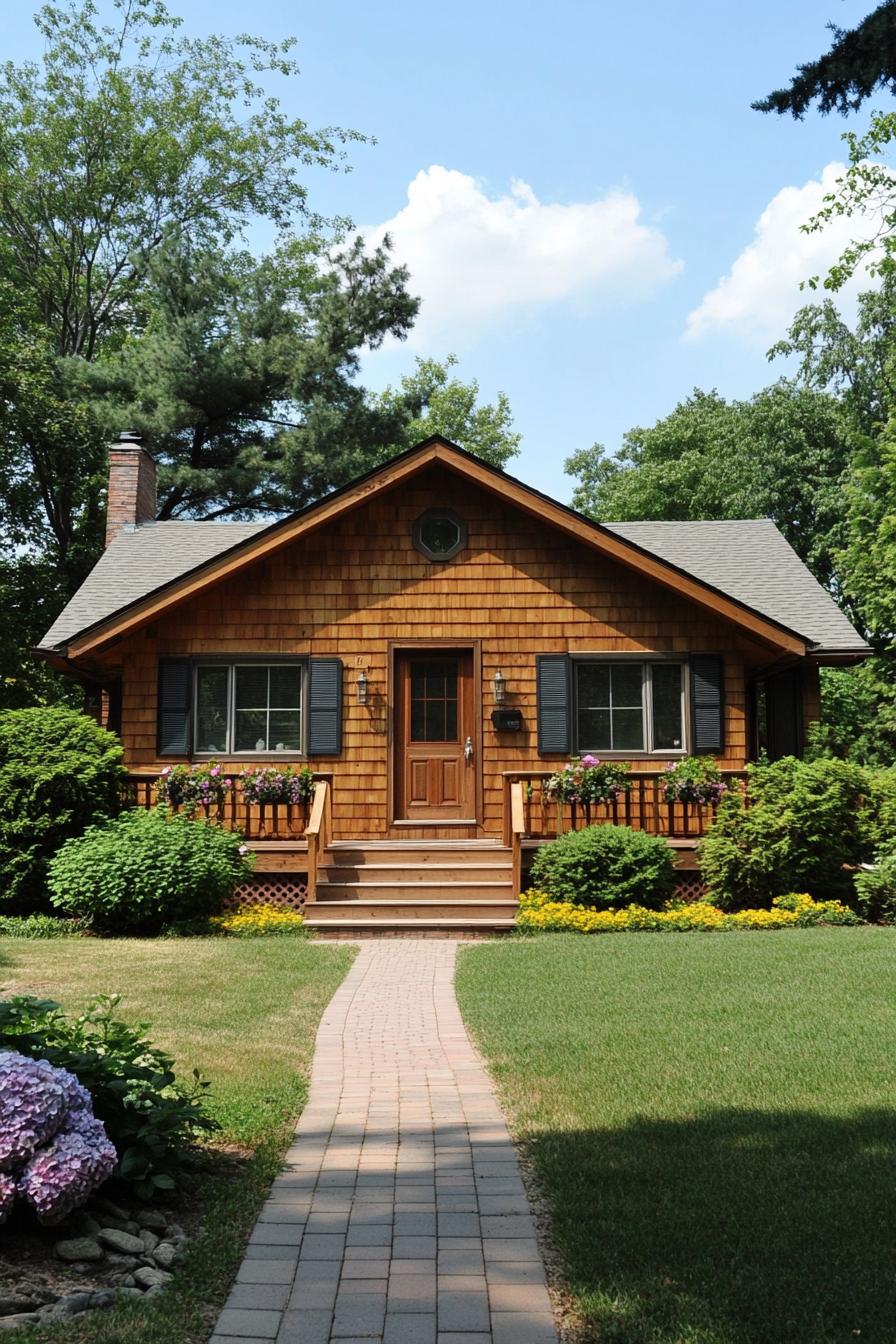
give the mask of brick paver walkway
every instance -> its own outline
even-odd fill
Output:
[[[286,1170],[275,1182],[252,1236],[232,1293],[218,1321],[211,1343],[272,1340],[280,1344],[355,1344],[381,1339],[384,1344],[557,1344],[534,1225],[513,1148],[487,1076],[468,1037],[453,993],[455,943],[448,940],[368,940],[324,1015],[318,1033],[309,1100],[288,1153]]]

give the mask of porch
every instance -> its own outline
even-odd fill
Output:
[[[715,805],[670,802],[664,797],[664,771],[636,771],[630,775],[630,786],[609,803],[593,804],[562,803],[548,794],[549,770],[503,773],[502,833],[473,839],[397,839],[333,834],[333,776],[315,774],[313,795],[307,803],[247,803],[235,777],[217,804],[200,806],[198,814],[244,836],[256,858],[255,878],[238,893],[240,901],[270,902],[304,910],[308,927],[334,932],[425,930],[492,932],[512,927],[519,895],[533,851],[562,833],[594,824],[622,824],[663,837],[674,851],[681,894],[697,894],[700,887],[696,866],[696,844],[714,819]],[[160,771],[132,771],[126,776],[125,801],[132,806],[149,808],[157,802]],[[725,771],[726,783],[742,778],[742,771]]]

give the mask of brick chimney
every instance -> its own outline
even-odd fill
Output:
[[[156,462],[144,446],[141,436],[133,431],[122,431],[118,442],[110,444],[106,531],[105,542],[107,548],[123,527],[155,520],[157,507],[156,484]]]

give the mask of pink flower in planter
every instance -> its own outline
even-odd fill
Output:
[[[581,766],[588,768],[598,766],[600,762],[598,758],[590,754],[585,754],[581,759]]]

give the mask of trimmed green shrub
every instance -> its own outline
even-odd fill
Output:
[[[25,996],[0,1001],[0,1050],[11,1050],[30,1057],[44,1059],[75,1074],[91,1095],[95,1116],[102,1121],[119,1157],[115,1176],[140,1199],[150,1200],[156,1193],[175,1190],[190,1145],[197,1136],[215,1130],[218,1126],[204,1111],[202,1097],[208,1085],[195,1069],[190,1086],[185,1088],[175,1077],[172,1058],[148,1041],[146,1024],[131,1026],[112,1016],[120,1000],[118,996],[99,996],[90,1002],[85,1013],[70,1021],[56,1003]]]
[[[770,907],[774,896],[783,891],[806,891],[816,898],[849,900],[854,898],[850,867],[857,865],[868,852],[871,811],[866,804],[870,775],[860,767],[840,760],[801,761],[789,756],[773,763],[749,766],[746,796],[734,789],[722,800],[714,823],[700,845],[700,867],[711,901],[722,908]]]
[[[68,841],[50,863],[48,882],[53,905],[73,915],[86,918],[97,931],[109,933],[157,933],[165,924],[216,914],[251,870],[251,858],[239,835],[208,822],[156,808],[150,811],[132,810],[101,826],[91,827],[83,836]]]
[[[40,708],[0,711],[0,900],[21,913],[46,906],[46,874],[48,861],[64,841],[117,812],[123,750],[117,738],[86,716],[64,707]]]
[[[873,868],[855,873],[856,904],[863,918],[869,921],[890,924],[896,923],[896,843],[891,841],[890,848],[878,852]]]
[[[876,854],[881,851],[887,851],[896,847],[896,766],[887,769],[867,770],[866,803],[863,815],[863,834],[867,841],[870,853]]]
[[[586,906],[620,908],[632,903],[658,908],[671,894],[675,883],[671,850],[662,838],[621,826],[605,824],[568,832],[538,849],[531,865],[532,884],[555,900]]]

